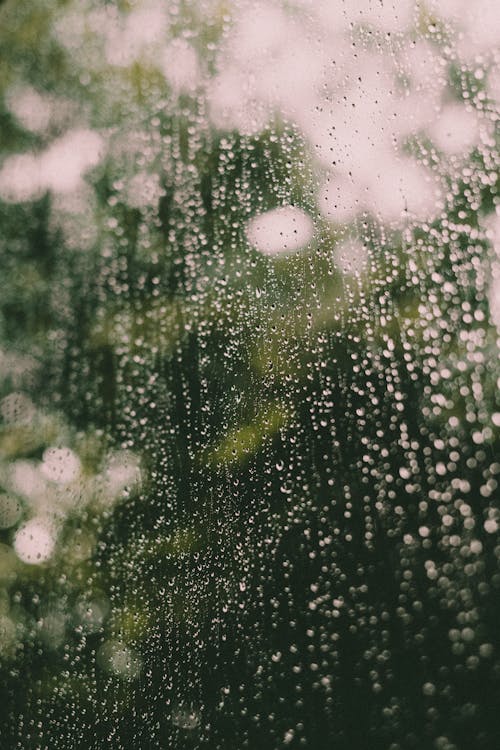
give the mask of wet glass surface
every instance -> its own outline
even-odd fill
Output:
[[[176,749],[496,750],[500,745],[499,701],[500,217],[498,198],[499,7],[496,0],[355,0],[171,0],[3,1],[0,10],[0,742],[1,750]]]

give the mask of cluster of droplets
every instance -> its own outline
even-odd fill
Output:
[[[50,296],[56,320],[47,337],[54,383],[43,390],[81,431],[55,419],[12,386],[14,370],[2,384],[1,427],[0,574],[8,595],[0,600],[4,657],[18,660],[8,686],[15,704],[21,671],[35,684],[23,698],[28,728],[14,704],[10,718],[18,748],[62,731],[59,749],[85,742],[101,747],[331,747],[375,747],[489,750],[495,697],[479,698],[478,685],[493,685],[497,672],[498,510],[498,278],[495,135],[498,77],[490,41],[497,13],[494,3],[445,3],[316,1],[235,3],[228,7],[205,0],[192,9],[148,0],[121,7],[91,2],[54,9],[49,36],[78,72],[58,96],[12,78],[4,98],[11,118],[30,135],[32,150],[8,155],[0,165],[0,197],[8,212],[51,198],[48,237],[61,244]],[[46,671],[21,656],[32,649],[48,660]]]

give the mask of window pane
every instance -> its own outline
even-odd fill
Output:
[[[499,4],[494,0],[256,0],[46,0],[0,3],[0,642],[0,747],[23,750],[201,748],[220,750],[297,748],[351,750],[493,750],[499,746],[499,662],[500,212],[498,198]]]

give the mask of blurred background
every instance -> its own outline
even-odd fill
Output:
[[[0,7],[0,742],[1,750],[174,749],[497,750],[500,745],[499,570],[500,378],[500,208],[498,202],[499,7],[497,0],[115,0],[3,0]]]

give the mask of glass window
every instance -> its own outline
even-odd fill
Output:
[[[0,746],[6,750],[194,750],[280,750],[494,750],[499,747],[500,207],[498,202],[499,4],[495,0],[30,0],[3,0],[0,11]]]

